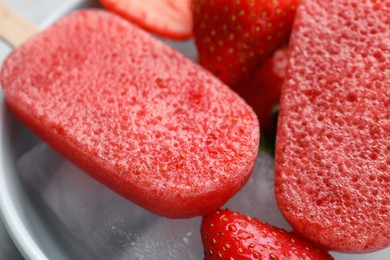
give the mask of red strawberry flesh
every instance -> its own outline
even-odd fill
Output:
[[[275,186],[278,203],[283,214],[297,231],[321,246],[329,249],[354,253],[375,251],[390,245],[390,178],[389,174],[390,156],[390,88],[389,84],[390,80],[390,0],[378,1],[336,0],[332,1],[303,1],[298,9],[290,44],[290,57],[286,80],[282,89],[276,150],[276,167]]]
[[[71,161],[96,179],[130,200],[157,214],[173,218],[180,218],[206,214],[219,207],[237,192],[247,180],[253,167],[258,149],[259,135],[259,125],[255,114],[241,98],[199,66],[177,52],[121,18],[106,11],[86,10],[69,15],[18,48],[7,58],[1,71],[1,82],[6,100],[14,114],[41,138]]]
[[[101,4],[106,8],[126,18],[147,30],[162,36],[178,40],[182,40],[190,38],[192,35],[192,25],[191,0],[141,0],[143,1],[135,0],[100,0]]]

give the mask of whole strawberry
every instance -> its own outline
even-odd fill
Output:
[[[280,95],[286,72],[288,63],[288,50],[286,46],[277,50],[271,58],[270,58],[258,68],[250,75],[230,87],[243,98],[253,109],[257,114],[260,124],[262,133],[270,137],[274,136],[276,131],[277,115],[277,110],[279,103]]]
[[[302,240],[293,234],[261,222],[244,215],[227,210],[219,210],[203,218],[201,229],[202,241],[205,248],[205,260],[218,259],[238,260],[247,259],[268,259],[272,260],[281,259],[314,259],[318,260],[333,259],[327,252],[319,250],[310,243]]]
[[[230,85],[249,74],[274,53],[276,49],[286,44],[288,41],[296,10],[299,0],[194,0],[192,5],[194,24],[194,34],[196,43],[198,50],[200,64],[216,75],[224,82]]]

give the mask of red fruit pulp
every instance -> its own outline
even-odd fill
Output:
[[[191,0],[141,0],[143,1],[135,0],[100,0],[101,4],[106,8],[114,12],[135,23],[141,27],[151,32],[159,35],[177,40],[182,40],[189,39],[192,35],[192,25]]]

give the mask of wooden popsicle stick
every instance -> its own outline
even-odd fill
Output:
[[[0,0],[0,38],[1,38],[13,47],[16,47],[38,32],[38,28],[35,25],[28,21],[2,2]]]

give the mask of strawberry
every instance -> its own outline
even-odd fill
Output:
[[[288,42],[290,32],[299,0],[193,0],[194,35],[199,55],[199,60],[200,64],[216,75],[224,82],[230,86],[240,79],[245,77],[271,56],[275,50]]]
[[[203,218],[201,229],[202,241],[205,248],[205,260],[218,259],[238,260],[247,259],[268,259],[272,260],[281,259],[314,259],[318,260],[333,259],[328,253],[317,248],[309,242],[302,240],[294,234],[271,226],[239,213],[237,213],[227,210],[219,210]]]
[[[148,31],[159,35],[165,37],[177,40],[184,40],[190,38],[192,35],[192,25],[191,0],[141,0],[143,1],[135,0],[100,0],[101,4],[107,9],[112,11],[135,23],[144,29]]]
[[[288,51],[286,46],[277,50],[271,58],[270,58],[252,74],[233,85],[232,89],[240,95],[255,111],[259,119],[262,132],[269,136],[274,136],[276,129],[276,115],[275,111],[278,106],[280,97],[282,84],[283,84],[288,62]]]

